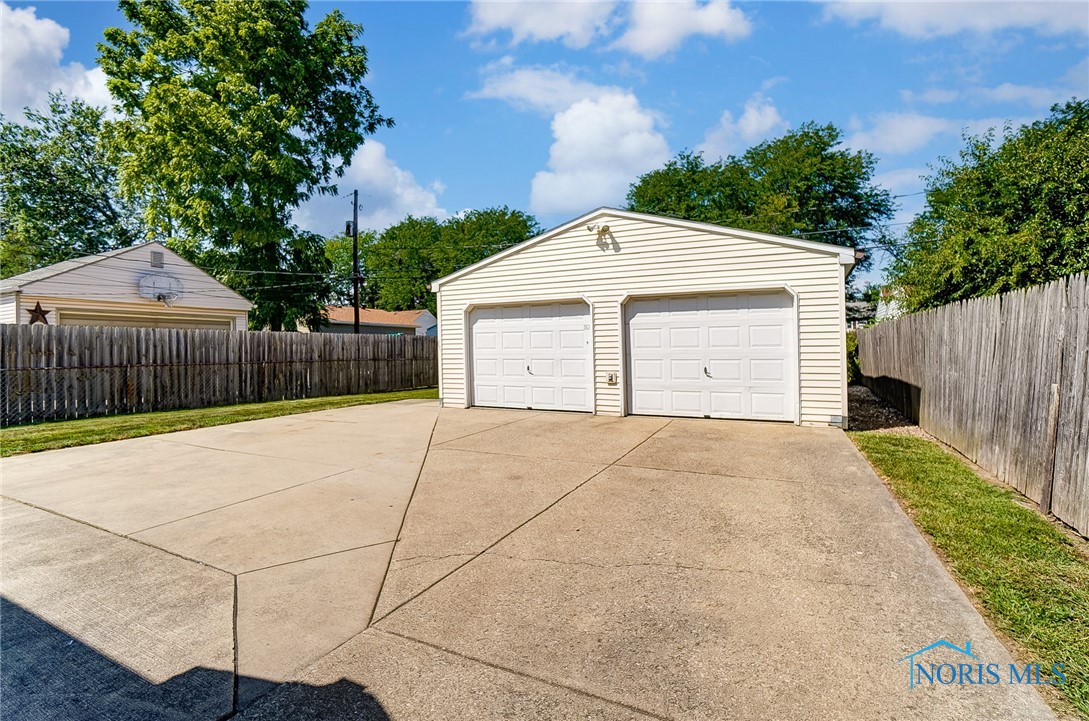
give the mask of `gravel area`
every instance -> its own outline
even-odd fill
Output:
[[[935,439],[905,417],[898,411],[877,398],[866,386],[854,385],[848,388],[850,430],[866,431],[879,430],[890,433],[913,436],[929,440]]]

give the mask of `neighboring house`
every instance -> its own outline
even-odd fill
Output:
[[[207,273],[156,241],[103,253],[73,259],[0,280],[0,322],[24,324],[115,326],[200,329],[246,330],[251,303]]]
[[[437,323],[434,315],[427,310],[393,311],[365,308],[360,308],[360,333],[377,334],[436,335]],[[354,333],[354,309],[350,306],[327,306],[328,324],[323,325],[320,332],[331,333]]]
[[[846,321],[848,330],[856,330],[865,327],[874,321],[875,315],[876,304],[864,301],[848,301],[846,304]]]
[[[845,275],[856,261],[852,248],[603,207],[432,283],[438,297],[441,402],[450,407],[484,406],[585,411],[606,415],[650,415],[780,420],[806,424],[846,426]]]
[[[875,317],[878,322],[895,319],[904,314],[902,304],[900,303],[898,289],[886,286],[882,288],[876,308]]]

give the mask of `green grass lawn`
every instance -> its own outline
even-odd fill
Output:
[[[1060,690],[1081,717],[1089,719],[1089,561],[1083,547],[1035,511],[1020,505],[1018,493],[981,479],[968,465],[932,442],[923,439],[873,431],[850,433],[851,437],[897,495],[961,583],[973,593],[993,625],[1021,648],[1021,662],[1064,663],[1067,681]]]
[[[0,457],[123,439],[307,412],[409,399],[433,399],[438,397],[436,388],[346,396],[339,396],[172,411],[145,413],[44,423],[0,429]]]

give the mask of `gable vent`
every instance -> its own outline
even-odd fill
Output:
[[[158,268],[164,267],[164,253],[161,251],[151,251],[150,256],[150,263],[151,267]]]

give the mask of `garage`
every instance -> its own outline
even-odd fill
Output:
[[[785,292],[670,297],[631,300],[627,307],[626,322],[629,365],[629,409],[632,414],[770,420],[794,420],[794,346],[793,298]]]
[[[433,282],[439,322],[439,396],[443,407],[480,406],[590,412],[602,416],[648,415],[706,419],[735,419],[842,427],[847,426],[847,382],[845,302],[846,277],[856,261],[854,249],[797,237],[787,237],[610,208],[599,208]]]
[[[158,316],[128,313],[124,315],[66,310],[62,308],[58,310],[58,325],[74,325],[112,327],[173,328],[182,329],[200,329],[231,330],[233,319],[213,316]]]
[[[471,311],[470,318],[473,390],[473,406],[578,411],[592,411],[591,335],[590,307],[582,302],[570,302],[481,308]]]

